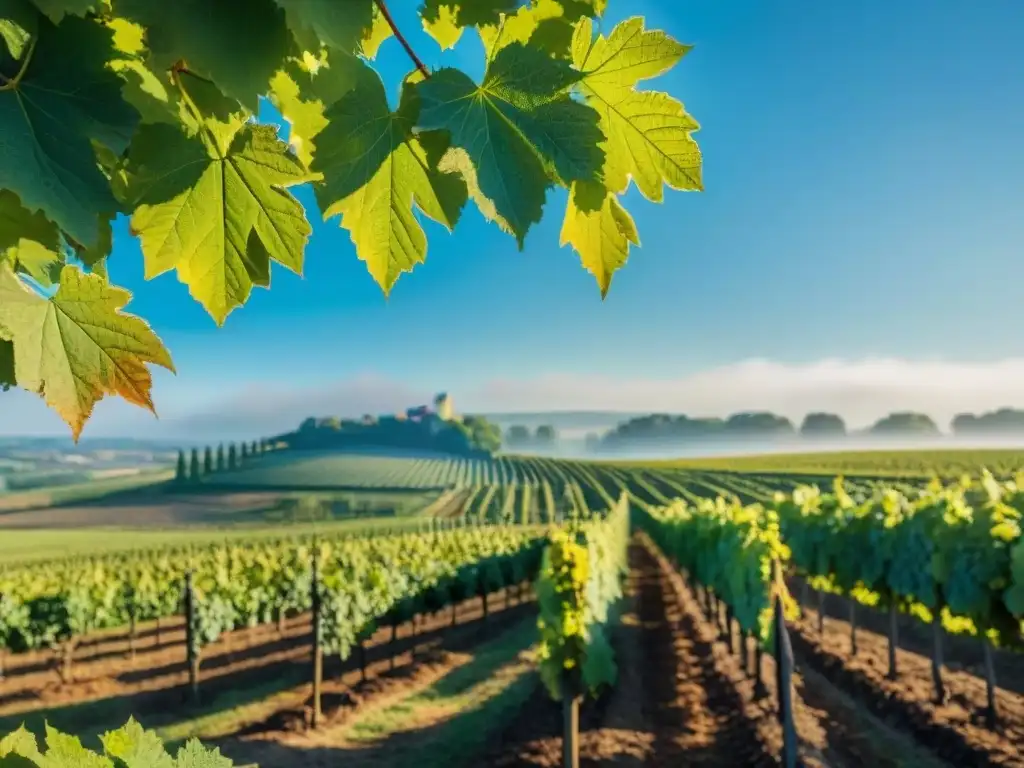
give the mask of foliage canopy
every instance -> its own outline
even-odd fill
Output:
[[[427,0],[419,10],[423,27],[445,51],[472,27],[483,42],[486,68],[479,82],[450,65],[430,73],[402,35],[382,0],[0,0],[0,387],[18,386],[37,393],[67,421],[76,440],[98,399],[113,393],[152,410],[150,363],[174,369],[169,354],[145,322],[122,311],[130,295],[106,282],[114,219],[124,215],[141,244],[147,280],[172,270],[219,326],[250,297],[253,286],[270,287],[272,262],[300,274],[312,228],[291,187],[312,183],[320,213],[349,232],[357,254],[384,292],[427,257],[421,214],[453,231],[468,202],[523,246],[526,234],[542,217],[551,187],[568,189],[560,240],[574,248],[604,294],[640,235],[620,199],[633,181],[646,199],[660,203],[664,189],[701,190],[701,154],[691,135],[699,127],[677,99],[640,86],[674,66],[690,49],[662,32],[645,29],[643,18],[627,19],[602,36],[593,27],[607,0]],[[383,81],[370,64],[391,36],[391,52],[412,62],[396,110],[389,106]],[[261,95],[269,99],[291,125],[287,141],[255,119]]]

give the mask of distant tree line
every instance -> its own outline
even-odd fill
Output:
[[[547,447],[554,446],[558,440],[557,430],[552,425],[539,425],[533,433],[528,427],[520,425],[513,425],[506,431],[504,443],[509,448],[538,447]]]
[[[277,436],[273,440],[285,443],[290,448],[324,450],[370,447],[390,447],[418,450],[426,450],[468,456],[490,455],[501,449],[502,434],[499,426],[481,416],[465,415],[443,420],[435,414],[430,413],[418,418],[409,418],[390,415],[381,417],[367,416],[357,420],[332,417],[305,419],[295,431]]]
[[[599,439],[587,438],[590,447],[615,447],[634,442],[699,440],[703,441],[739,438],[768,438],[800,436],[811,439],[844,438],[850,433],[842,417],[835,413],[817,412],[807,414],[798,428],[787,418],[770,412],[741,412],[725,418],[692,418],[685,415],[652,414],[634,418],[622,423]],[[951,431],[958,436],[981,436],[1016,435],[1024,437],[1024,410],[1004,408],[979,415],[960,413],[951,422]],[[922,413],[905,411],[892,413],[880,419],[860,434],[882,437],[904,436],[929,437],[941,435],[939,427],[931,417]]]
[[[199,482],[203,477],[222,472],[238,469],[247,464],[253,459],[274,449],[274,444],[268,440],[263,439],[250,442],[231,443],[226,446],[222,443],[215,449],[207,445],[200,455],[200,449],[193,447],[187,459],[185,451],[179,450],[178,454],[175,481],[180,484]]]

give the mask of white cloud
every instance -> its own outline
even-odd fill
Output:
[[[809,411],[825,410],[842,414],[851,427],[861,427],[894,410],[915,410],[930,414],[944,430],[957,411],[981,412],[1004,406],[1024,407],[1024,359],[1009,359],[987,363],[880,359],[855,360],[827,359],[802,365],[752,359],[669,379],[651,379],[636,375],[606,376],[555,373],[517,379],[492,379],[452,393],[459,410],[482,412],[593,410],[649,412],[680,412],[695,416],[724,415],[743,410],[770,410],[798,421]],[[404,382],[368,373],[316,388],[276,389],[255,384],[233,390],[226,387],[204,394],[201,402],[173,391],[173,382],[155,396],[162,416],[159,422],[143,411],[113,400],[101,403],[85,434],[183,437],[246,436],[290,429],[306,416],[335,414],[348,416],[395,411],[428,400],[435,390],[424,382]],[[14,392],[0,395],[0,434],[67,434],[58,420],[35,396]]]

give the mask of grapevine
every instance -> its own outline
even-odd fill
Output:
[[[643,86],[674,66],[691,49],[634,16],[601,34],[594,29],[607,0],[426,0],[417,19],[443,50],[451,49],[471,27],[483,43],[485,61],[480,82],[449,64],[432,71],[424,64],[384,0],[28,0],[8,0],[0,13],[0,132],[4,136],[0,188],[0,383],[37,393],[67,422],[76,441],[99,399],[112,394],[155,412],[150,365],[175,371],[171,355],[148,323],[123,311],[132,295],[108,282],[107,262],[114,247],[112,222],[124,216],[141,245],[146,280],[172,271],[219,326],[248,300],[254,288],[270,288],[274,264],[301,275],[312,227],[294,189],[311,184],[320,214],[348,231],[358,257],[385,294],[427,256],[424,216],[454,231],[469,204],[515,239],[520,250],[549,205],[563,204],[560,244],[573,247],[604,295],[640,236],[621,199],[633,183],[647,200],[661,203],[665,189],[701,190],[703,159],[692,134],[700,128],[677,99]],[[385,84],[371,64],[379,54],[409,61],[396,109],[389,106]],[[255,122],[261,96],[268,99],[288,123],[287,140],[272,125]],[[557,203],[548,192],[566,190]]]

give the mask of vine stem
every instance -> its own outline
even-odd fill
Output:
[[[374,0],[375,4],[392,31],[395,37],[402,46],[420,73],[426,78],[430,77],[430,72],[414,51],[399,29],[391,15],[384,0]]]
[[[7,78],[6,76],[0,75],[3,81],[0,85],[0,91],[11,90],[17,88],[25,74],[31,62],[36,47],[37,37],[33,36],[30,40],[27,49],[23,55],[19,70],[13,78]]]

